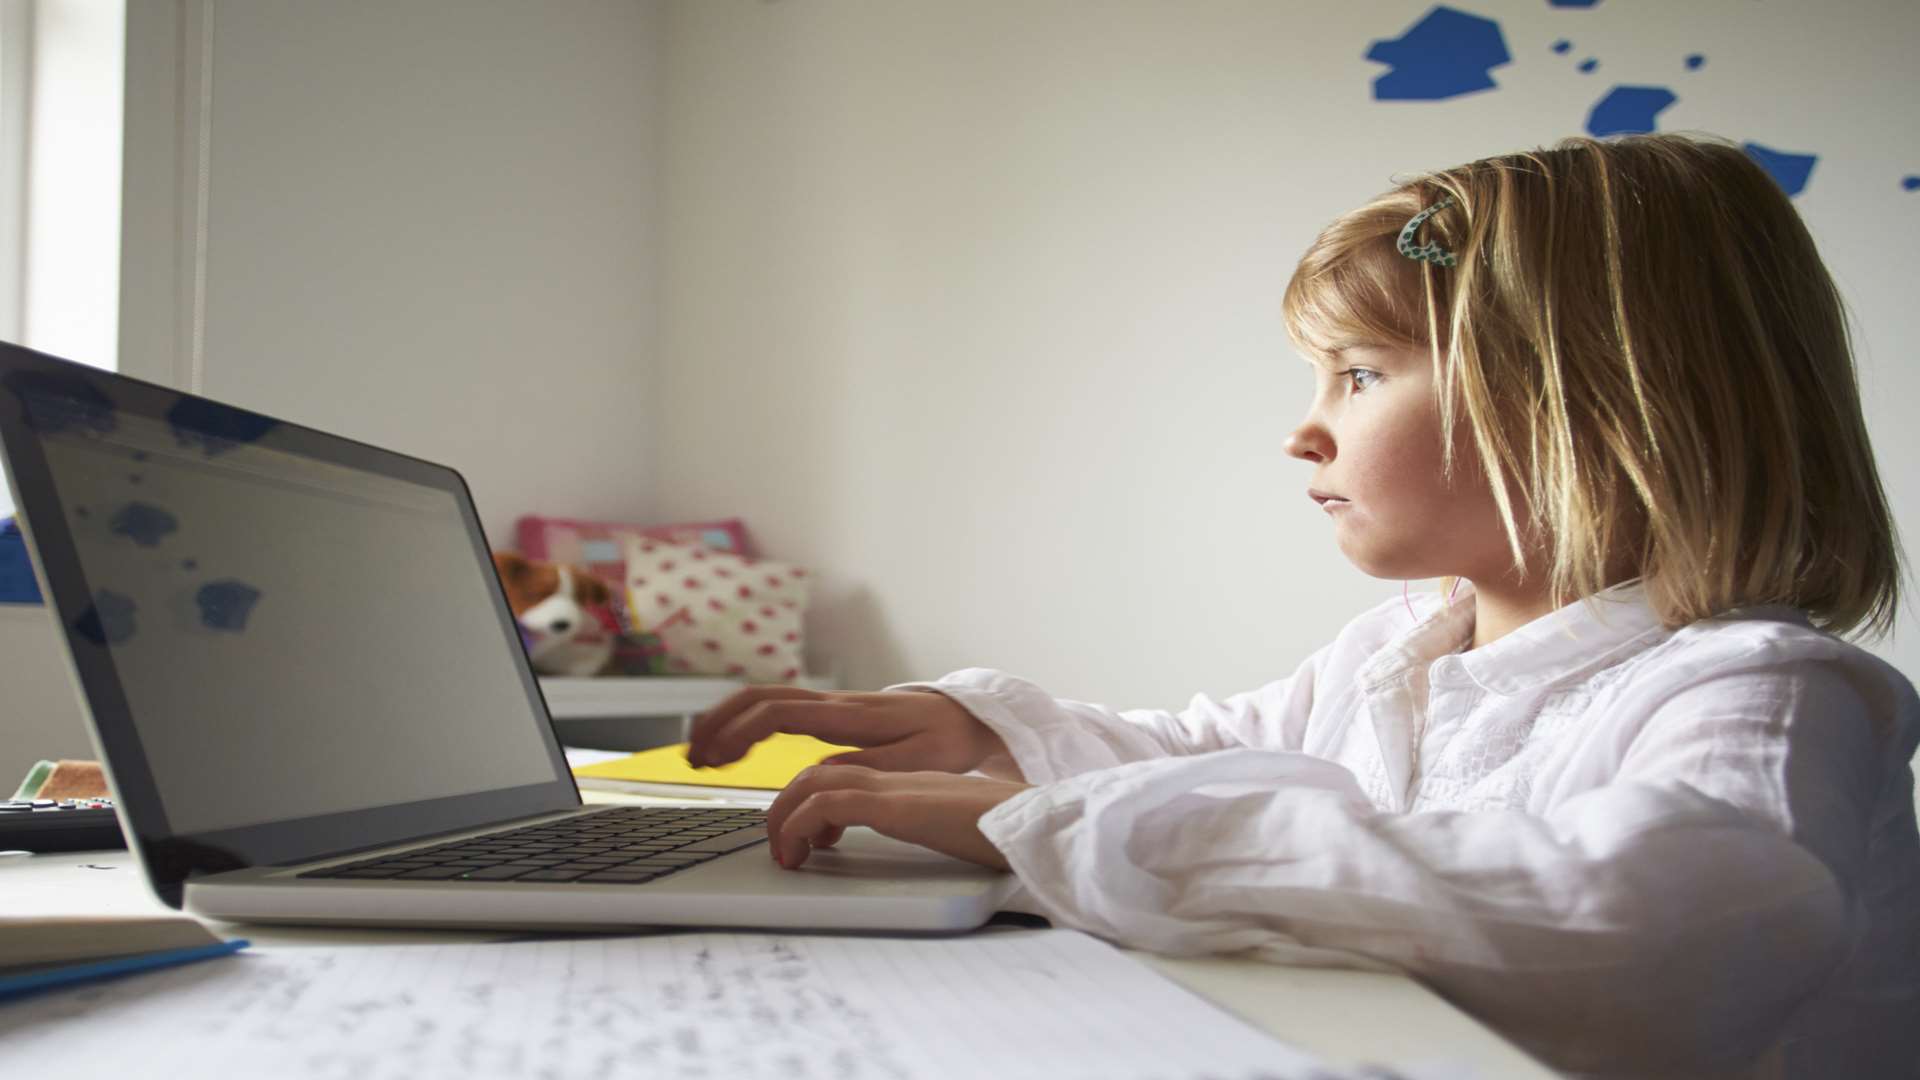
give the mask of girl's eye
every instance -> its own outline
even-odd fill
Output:
[[[1357,394],[1364,391],[1377,382],[1380,377],[1379,373],[1366,368],[1351,368],[1341,373],[1349,379],[1350,391]]]

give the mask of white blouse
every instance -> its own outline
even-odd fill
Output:
[[[1473,600],[1421,597],[1417,624],[1399,596],[1357,618],[1290,677],[1218,702],[1198,695],[1184,711],[1125,710],[1053,698],[1025,680],[981,668],[903,687],[944,692],[1000,734],[1032,787],[983,816],[980,825],[1051,920],[1132,946],[1173,954],[1248,951],[1285,962],[1391,967],[1409,972],[1558,1068],[1596,1075],[1920,1076],[1920,851],[1910,766],[1920,734],[1920,700],[1905,677],[1867,652],[1813,629],[1795,609],[1761,607],[1667,631],[1632,583],[1559,610],[1471,652]]]

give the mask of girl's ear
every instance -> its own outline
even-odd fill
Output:
[[[576,582],[575,597],[580,603],[588,605],[605,605],[611,601],[611,592],[604,581],[583,567],[571,567]]]

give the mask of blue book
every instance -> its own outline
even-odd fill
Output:
[[[245,939],[222,942],[193,920],[174,917],[144,918],[107,917],[27,918],[0,918],[0,1003],[44,990],[231,955],[249,944]]]

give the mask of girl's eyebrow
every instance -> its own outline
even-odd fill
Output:
[[[1342,360],[1350,366],[1357,363],[1370,369],[1395,367],[1401,364],[1400,355],[1393,347],[1363,342],[1351,342],[1330,351],[1330,356],[1338,357],[1355,350],[1369,350],[1369,355],[1356,360]]]

